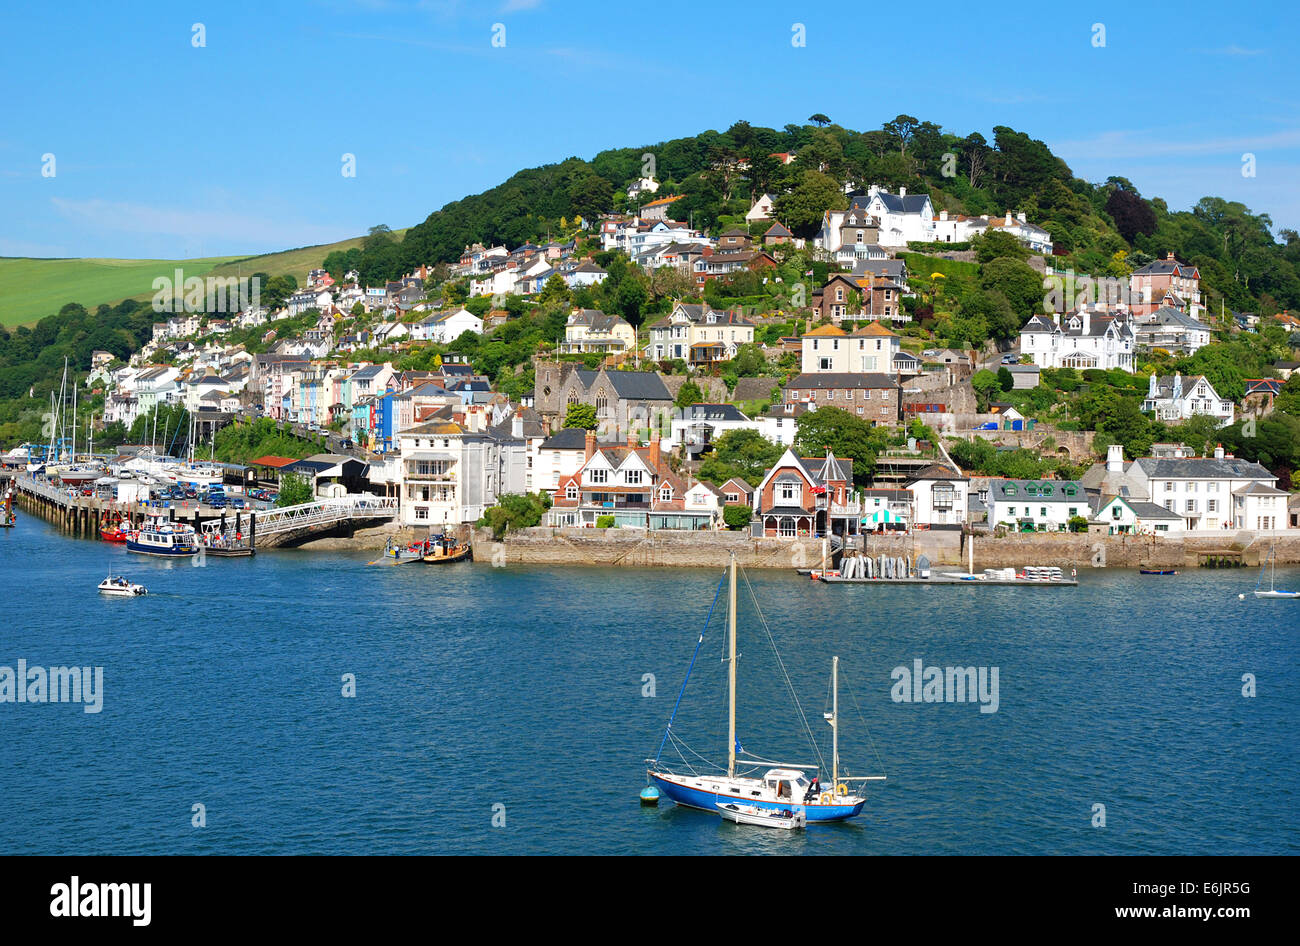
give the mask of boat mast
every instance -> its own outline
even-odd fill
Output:
[[[838,785],[838,660],[838,656],[833,656],[833,665],[832,708],[832,791],[836,790],[834,786]]]
[[[735,778],[736,741],[736,613],[737,562],[733,551],[730,558],[728,615],[729,635],[729,716],[728,739],[728,778]]]

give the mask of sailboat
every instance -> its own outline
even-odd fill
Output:
[[[1275,589],[1275,579],[1276,563],[1274,555],[1275,544],[1270,546],[1270,551],[1264,563],[1261,564],[1261,570],[1257,585],[1253,593],[1256,598],[1274,598],[1293,599],[1300,598],[1300,591],[1292,591]],[[1270,562],[1272,567],[1269,571],[1270,587],[1267,591],[1261,588],[1265,570],[1269,568]],[[1244,595],[1238,596],[1244,599]]]
[[[736,737],[737,632],[737,563],[733,553],[729,567],[728,628],[728,757],[725,772],[698,771],[687,759],[672,729],[681,697],[680,693],[657,756],[647,760],[647,775],[650,785],[641,796],[660,791],[678,804],[719,814],[742,823],[788,827],[798,823],[838,822],[857,816],[865,805],[866,797],[848,787],[850,782],[883,781],[885,776],[846,776],[839,769],[838,655],[832,659],[832,709],[824,715],[832,730],[831,781],[823,787],[819,775],[824,765],[774,762],[752,758],[737,759],[737,750],[744,751]],[[683,762],[681,767],[661,762],[665,745],[672,740]],[[800,708],[799,713],[815,753],[819,750]],[[696,657],[704,638],[703,632],[696,646]]]

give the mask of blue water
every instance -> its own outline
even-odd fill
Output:
[[[888,775],[870,786],[864,816],[847,824],[787,833],[740,827],[670,804],[643,810],[636,802],[720,576],[712,571],[365,564],[370,554],[268,551],[251,560],[208,560],[205,567],[128,555],[121,547],[64,538],[39,519],[23,515],[17,529],[0,531],[3,602],[0,666],[103,666],[104,711],[87,715],[76,704],[0,704],[0,852],[9,853],[1056,853],[1298,853],[1300,602],[1237,600],[1254,586],[1255,570],[1189,571],[1173,578],[1088,570],[1077,589],[828,587],[782,573],[754,571],[749,577],[822,751],[829,754],[829,727],[823,722],[831,654],[841,656],[841,760],[853,773]],[[741,607],[739,736],[746,749],[765,757],[815,762],[753,608]],[[985,715],[975,703],[895,704],[890,673],[917,658],[929,665],[999,667],[999,710]],[[708,634],[675,731],[711,759],[726,752],[720,623]],[[149,586],[147,599],[103,599],[94,588],[110,568]],[[1257,697],[1242,697],[1242,673],[1257,675]],[[1280,569],[1278,586],[1300,587],[1300,572]],[[193,805],[205,805],[207,827],[191,826]],[[1106,828],[1091,826],[1094,804],[1105,805]],[[341,695],[346,673],[356,674],[356,698]],[[644,674],[654,674],[655,697],[643,696]]]

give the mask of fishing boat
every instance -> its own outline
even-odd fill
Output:
[[[131,582],[124,577],[110,575],[98,585],[99,593],[111,596],[130,597],[146,595],[148,590],[142,585]]]
[[[101,522],[100,535],[102,540],[112,543],[126,543],[133,530],[121,519],[116,519],[111,522],[106,518]]]
[[[743,824],[782,829],[800,829],[806,827],[807,819],[803,810],[785,811],[768,810],[752,805],[745,805],[733,803],[717,804],[718,810],[723,819],[739,824]]]
[[[684,743],[672,728],[690,675],[689,670],[655,759],[646,759],[648,783],[680,805],[721,814],[721,806],[734,805],[733,816],[759,817],[742,807],[787,818],[801,813],[807,823],[842,821],[857,816],[865,805],[866,797],[848,787],[851,782],[883,781],[885,776],[851,776],[841,773],[839,762],[839,656],[832,658],[830,711],[823,715],[832,728],[830,782],[823,787],[819,775],[827,765],[775,762],[748,756],[737,758],[743,751],[736,732],[737,634],[737,564],[733,553],[726,577],[729,586],[727,627],[728,709],[727,763],[725,768],[708,763],[697,769],[705,757]],[[814,753],[821,754],[787,675],[786,682]],[[670,742],[681,760],[681,766],[663,762],[664,750]],[[692,669],[704,640],[713,611],[712,606],[691,661]],[[721,592],[721,581],[713,603]],[[775,643],[767,632],[775,654]]]
[[[382,563],[396,565],[423,561],[425,556],[430,551],[428,542],[420,542],[403,545],[395,542],[390,538],[387,542],[380,558],[366,564],[373,565]]]
[[[1275,588],[1275,579],[1276,563],[1274,554],[1275,544],[1270,546],[1270,550],[1265,562],[1261,564],[1261,572],[1253,593],[1256,598],[1275,599],[1300,599],[1300,591],[1290,591]],[[1270,586],[1268,590],[1261,589],[1265,570],[1269,570]],[[1246,595],[1242,594],[1238,597],[1244,599]]]
[[[458,543],[451,536],[443,535],[431,536],[427,546],[428,550],[423,556],[423,562],[431,564],[448,564],[472,559],[472,549],[468,542]]]
[[[186,557],[196,555],[199,550],[193,528],[183,524],[172,522],[161,516],[149,516],[138,530],[128,536],[126,541],[127,551],[166,557]]]

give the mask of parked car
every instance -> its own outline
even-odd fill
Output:
[[[245,501],[240,497],[233,497],[230,501],[231,507],[236,510],[243,510],[245,507]]]
[[[1001,362],[1004,365],[1014,365],[1019,363],[1019,356],[1015,354],[1007,354],[1002,357]]]

